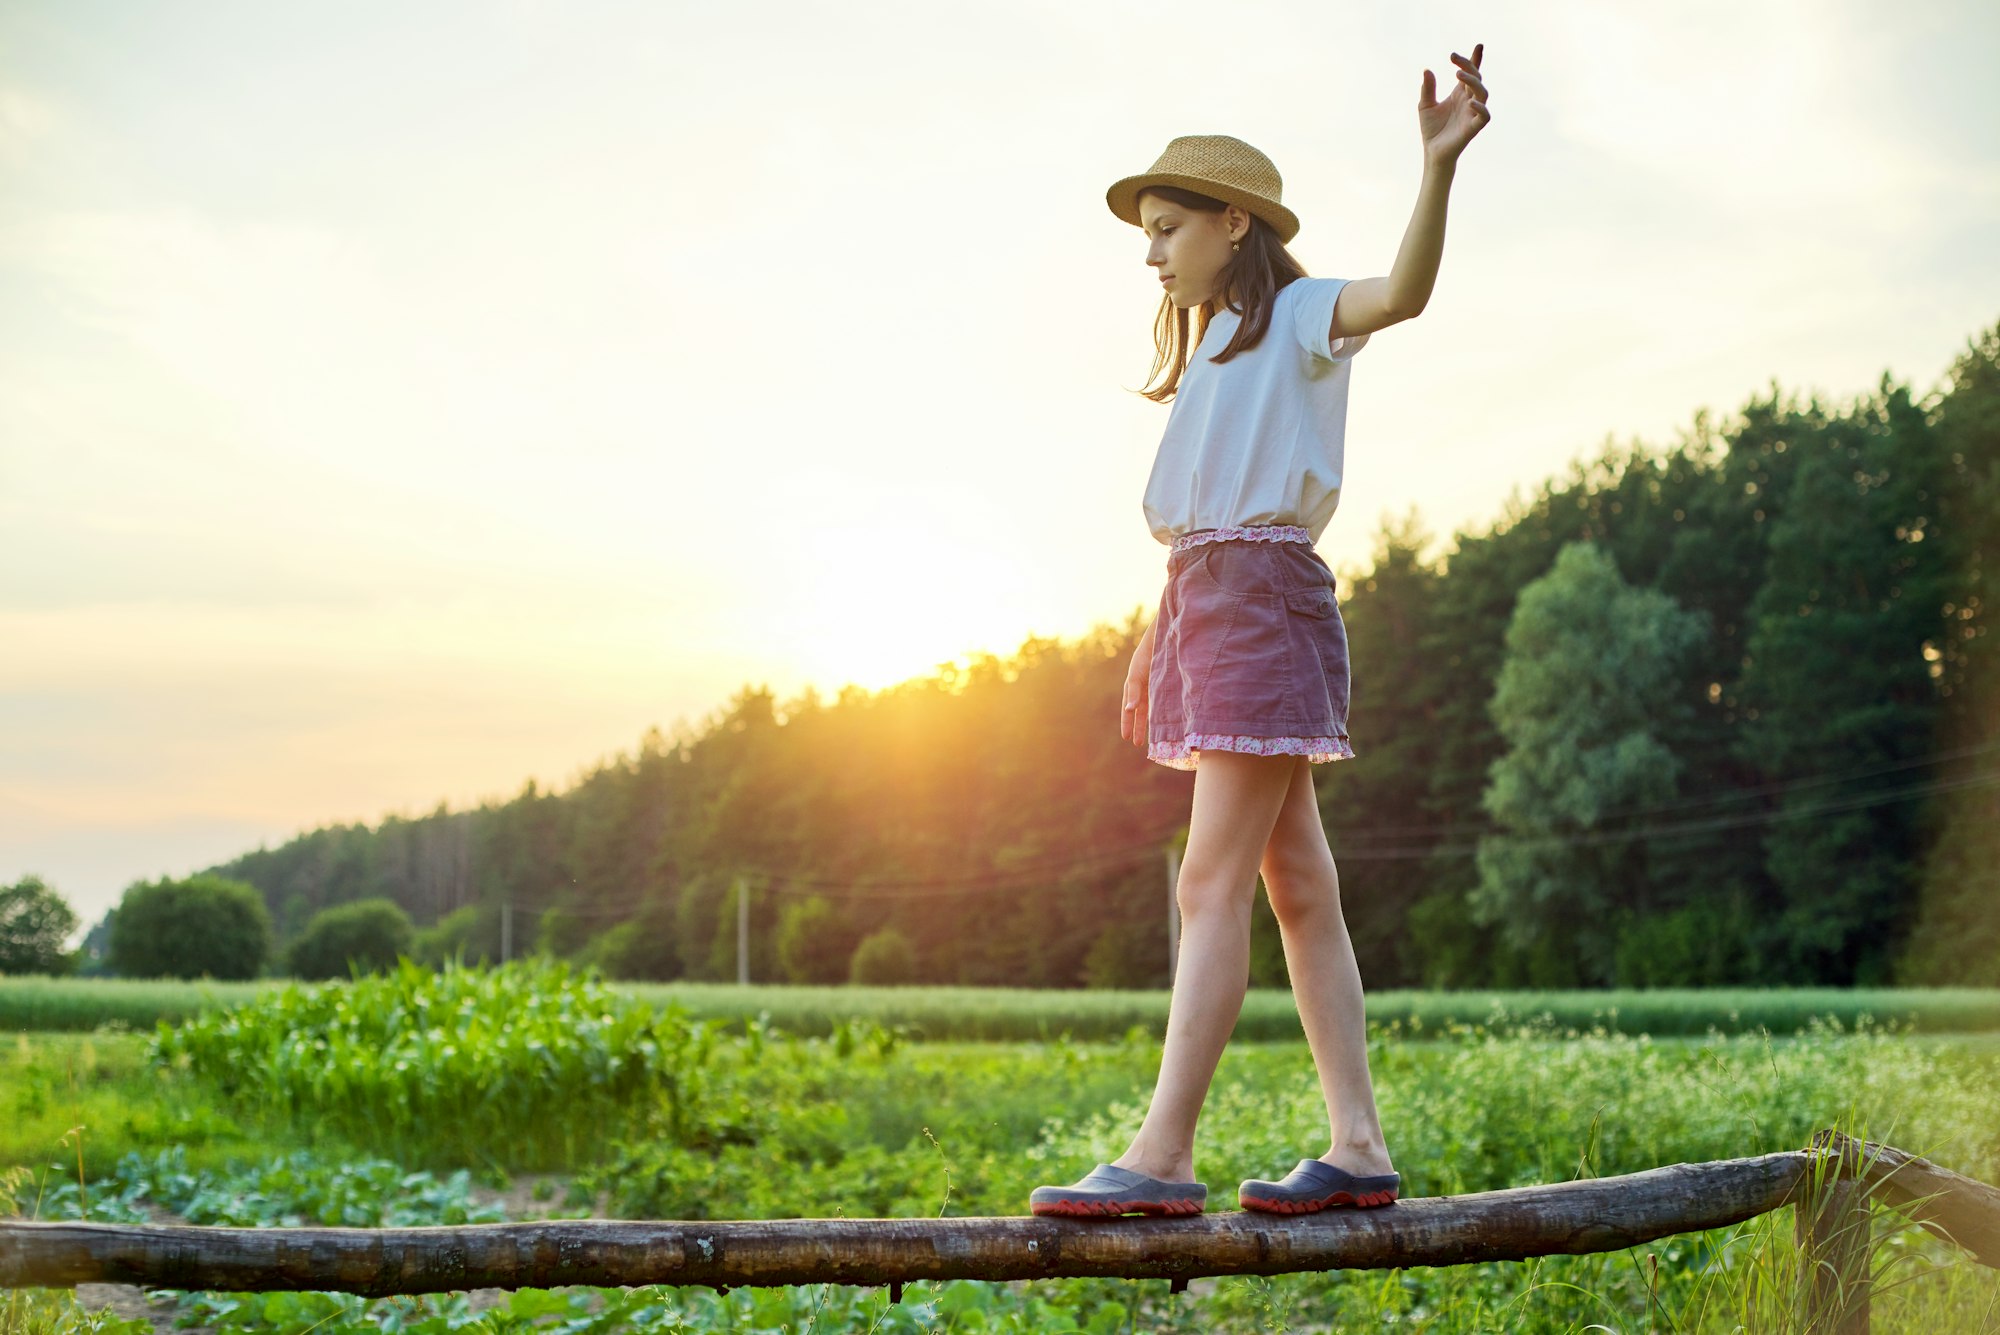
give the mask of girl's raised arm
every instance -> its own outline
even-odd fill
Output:
[[[1441,257],[1449,192],[1459,155],[1491,118],[1487,105],[1487,89],[1479,69],[1484,44],[1476,44],[1470,60],[1453,51],[1458,81],[1451,95],[1442,102],[1436,101],[1434,74],[1425,68],[1418,108],[1424,155],[1424,172],[1415,209],[1389,275],[1355,280],[1342,287],[1335,305],[1330,332],[1332,338],[1365,334],[1416,316],[1424,309],[1435,283]]]

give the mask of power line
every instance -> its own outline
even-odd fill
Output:
[[[863,882],[780,872],[756,866],[739,869],[767,892],[785,896],[820,896],[839,901],[913,901],[1032,886],[1083,874],[1108,872],[1138,865],[1162,854],[1172,836],[1169,832],[1152,841],[1098,850],[1064,859],[949,878],[912,878]],[[1651,825],[1625,826],[1539,836],[1511,832],[1496,823],[1401,827],[1413,831],[1463,831],[1541,847],[1589,847],[1633,841],[1655,841],[1868,807],[2000,782],[2000,768],[1952,778],[1942,778],[1789,808],[1775,808]],[[1793,792],[1874,773],[1886,773],[2000,749],[1996,743],[1838,774],[1804,776],[1713,799],[1706,798],[1659,804],[1657,809],[1692,809],[1743,796]],[[1391,861],[1474,855],[1479,843],[1438,844],[1368,847],[1365,833],[1358,847],[1340,838],[1335,856],[1346,861]],[[539,911],[558,909],[579,917],[625,916],[660,904],[642,897],[619,900],[595,900],[587,905],[523,904]]]
[[[1600,813],[1600,819],[1663,813],[1739,802],[1757,797],[1776,795],[2000,751],[2000,740],[1846,771],[1797,776],[1715,794],[1695,795],[1607,809]],[[1392,834],[1435,835],[1488,833],[1499,828],[1490,820],[1411,825],[1371,825],[1355,833],[1358,838]]]
[[[1538,836],[1512,833],[1496,826],[1489,833],[1513,842],[1542,847],[1582,847],[1642,840],[1649,841],[1880,805],[1959,789],[2000,783],[2000,769],[1952,779],[1941,779],[1807,806],[1783,808],[1653,826],[1624,827],[1573,834]],[[1468,856],[1478,852],[1478,843],[1467,844],[1339,851],[1336,857],[1349,861],[1424,859],[1439,856]]]
[[[1164,836],[1158,841],[1080,855],[1058,864],[1026,866],[947,879],[865,882],[788,875],[750,867],[740,868],[741,874],[757,882],[759,887],[781,895],[821,894],[828,898],[889,900],[914,899],[1032,886],[1082,873],[1111,871],[1161,858],[1170,836]],[[591,907],[623,912],[658,905],[642,897],[615,901],[593,901]],[[546,902],[540,908],[564,908]]]

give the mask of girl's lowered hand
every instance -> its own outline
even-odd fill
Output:
[[[1469,142],[1491,118],[1487,103],[1487,90],[1479,69],[1484,50],[1482,43],[1475,45],[1470,61],[1454,51],[1450,56],[1457,68],[1457,81],[1451,94],[1442,103],[1435,99],[1435,76],[1427,67],[1424,71],[1419,103],[1419,121],[1426,159],[1448,165],[1453,164]]]
[[[1148,703],[1151,641],[1149,635],[1135,654],[1122,691],[1121,735],[1136,746],[1145,746],[1148,730]]]

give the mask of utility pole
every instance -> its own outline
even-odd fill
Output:
[[[738,914],[737,981],[739,985],[749,985],[749,937],[748,878],[740,875],[735,880]]]
[[[1168,896],[1167,901],[1169,955],[1169,978],[1171,986],[1177,977],[1180,917],[1177,896],[1177,886],[1180,867],[1180,857],[1177,849],[1170,844],[1166,850]]]

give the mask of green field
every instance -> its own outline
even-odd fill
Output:
[[[253,989],[254,1004],[152,1036],[127,1032],[18,1034],[0,1049],[0,1153],[23,1215],[137,1218],[149,1207],[202,1223],[423,1222],[589,1211],[648,1218],[920,1217],[1025,1214],[1027,1192],[1120,1154],[1146,1106],[1160,1051],[1143,1026],[1109,1040],[915,1040],[900,1025],[963,1013],[964,997],[908,992],[882,1022],[821,1017],[821,1033],[790,1033],[777,1019],[802,999],[778,988],[714,1011],[685,989],[661,1009],[554,971],[432,983],[408,975],[361,992]],[[1988,1181],[2000,1181],[2000,1034],[1927,1034],[1872,1022],[1809,1022],[1799,1034],[1634,1035],[1601,1024],[1561,1035],[1548,1025],[1439,1024],[1371,1026],[1371,1071],[1405,1198],[1477,1191],[1801,1147],[1826,1125],[1889,1143]],[[1453,1267],[1207,1280],[1170,1299],[1164,1281],[912,1284],[893,1308],[881,1289],[575,1290],[517,1294],[481,1317],[461,1300],[358,1300],[326,1295],[182,1296],[181,1311],[211,1330],[456,1330],[530,1327],[710,1330],[1158,1330],[1783,1331],[1796,1256],[1789,1209],[1734,1227],[1595,1256]],[[1237,1041],[1224,1056],[1202,1122],[1195,1163],[1215,1209],[1234,1209],[1234,1183],[1325,1149],[1325,1114],[1303,1042]],[[1923,1232],[1877,1211],[1875,1331],[2000,1331],[2000,1280]],[[84,1329],[85,1318],[57,1294],[8,1296],[18,1328]],[[1126,1012],[1087,996],[1073,1025],[1043,997],[1020,996],[1018,1012],[1074,1033]],[[525,1135],[526,1123],[597,1097],[583,1136]],[[499,1079],[505,1106],[483,1123],[471,1094]],[[514,1024],[523,1043],[476,1037],[483,1023]],[[749,1000],[773,1018],[729,1027],[696,1016],[741,1019]],[[603,1096],[604,1070],[644,1072]]]
[[[1388,990],[1367,994],[1369,1020],[1420,1035],[1456,1024],[1512,1025],[1543,1023],[1555,1031],[1595,1029],[1653,1036],[1801,1032],[1813,1020],[1904,1025],[1922,1033],[2000,1033],[2000,989],[1744,989],[1517,992]],[[1077,1040],[1121,1039],[1135,1024],[1157,1037],[1163,1033],[1169,995],[1166,991],[1060,991],[993,988],[742,986],[722,983],[614,984],[618,991],[655,1004],[674,999],[696,1016],[737,1023],[761,1015],[787,1032],[825,1036],[840,1019],[906,1027],[923,1040],[1051,1040],[1065,1033]],[[286,985],[286,980],[224,983],[0,976],[0,1029],[16,1031],[83,1031],[114,1023],[142,1029],[238,1003]],[[1303,1040],[1290,991],[1261,988],[1248,992],[1235,1036],[1252,1041]]]

